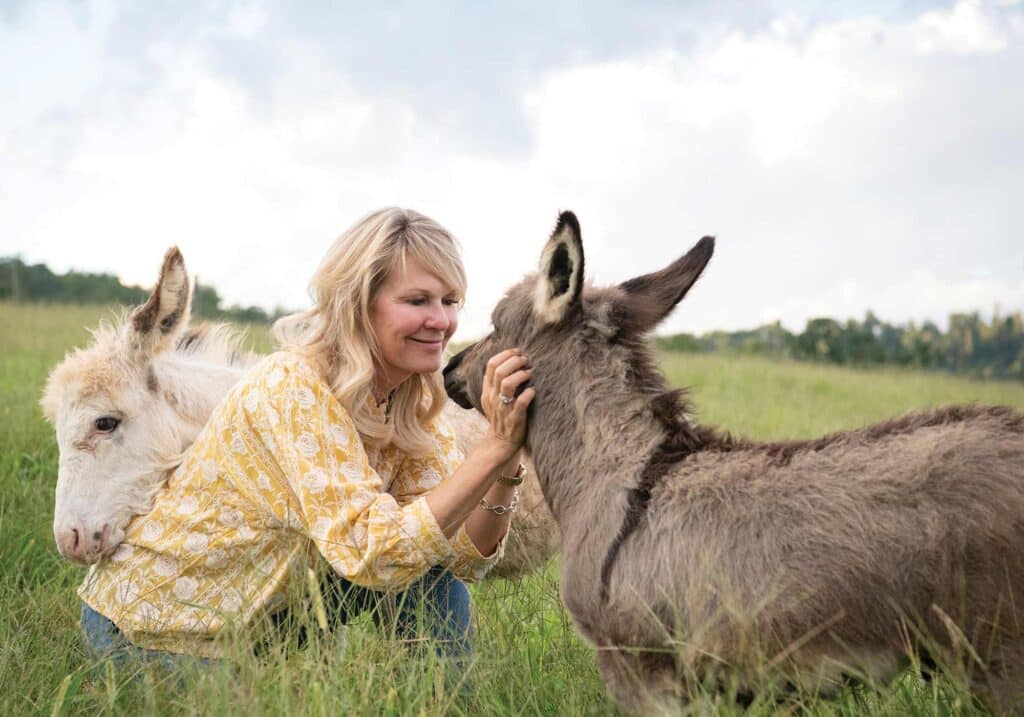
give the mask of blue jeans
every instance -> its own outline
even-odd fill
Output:
[[[403,592],[397,593],[380,592],[357,586],[342,578],[330,579],[324,589],[324,600],[329,622],[346,624],[359,613],[369,610],[376,624],[398,639],[405,641],[429,639],[440,656],[463,658],[471,656],[473,635],[470,596],[466,585],[443,568],[436,566]],[[81,624],[87,648],[94,658],[111,657],[117,662],[136,660],[161,663],[169,667],[179,666],[184,659],[202,659],[140,648],[130,643],[112,621],[83,602]],[[271,617],[276,624],[285,624],[289,614],[285,611]]]
[[[85,646],[92,659],[109,658],[117,664],[128,662],[142,662],[156,664],[172,669],[183,666],[187,662],[193,662],[200,665],[210,664],[208,659],[195,656],[178,654],[141,648],[130,643],[114,623],[87,604],[83,602],[80,622],[84,637]]]
[[[430,640],[438,655],[457,658],[469,657],[472,652],[473,631],[470,594],[465,584],[442,567],[436,566],[404,591],[397,593],[380,592],[357,586],[340,577],[331,578],[322,591],[329,622],[348,623],[352,618],[365,611],[370,611],[375,623],[391,636],[403,641]]]

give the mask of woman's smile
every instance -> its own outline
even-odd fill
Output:
[[[433,349],[443,349],[444,343],[443,337],[433,338],[424,338],[410,337],[409,340],[422,345],[426,348]]]
[[[440,370],[445,346],[457,327],[460,299],[444,282],[411,257],[406,263],[405,271],[393,270],[381,286],[371,306],[371,320],[380,350],[380,380],[377,389],[390,391],[412,374],[434,372]]]

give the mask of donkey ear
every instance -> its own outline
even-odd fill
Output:
[[[159,278],[148,300],[131,313],[128,325],[129,337],[133,345],[145,355],[153,355],[168,348],[188,323],[190,314],[191,292],[183,258],[177,247],[172,247],[165,255]]]
[[[557,323],[579,299],[583,281],[584,259],[579,223],[575,215],[568,210],[560,214],[556,226],[541,255],[538,278],[534,296],[534,315],[544,324]]]
[[[706,235],[685,255],[660,271],[637,277],[618,285],[625,294],[623,310],[619,313],[626,328],[641,333],[649,331],[662,321],[683,298],[702,273],[714,252],[714,238]]]

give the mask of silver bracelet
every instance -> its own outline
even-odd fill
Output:
[[[509,515],[517,511],[520,497],[518,489],[515,489],[510,504],[506,506],[498,504],[490,504],[483,497],[480,501],[479,504],[482,509],[497,516],[502,516]]]

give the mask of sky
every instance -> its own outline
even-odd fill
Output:
[[[164,250],[178,244],[192,273],[232,304],[308,307],[307,282],[330,242],[359,218],[382,205],[409,206],[436,219],[460,239],[470,285],[457,339],[472,339],[488,331],[490,311],[508,286],[533,269],[559,210],[575,210],[582,226],[588,279],[606,285],[662,268],[707,233],[717,237],[716,254],[700,282],[658,333],[746,329],[777,320],[798,331],[810,317],[862,318],[869,309],[887,321],[945,321],[950,312],[1024,310],[1024,3],[1019,0],[932,2],[493,2],[63,2],[0,0],[0,255],[16,254],[56,270],[111,271],[128,283],[153,285]]]

